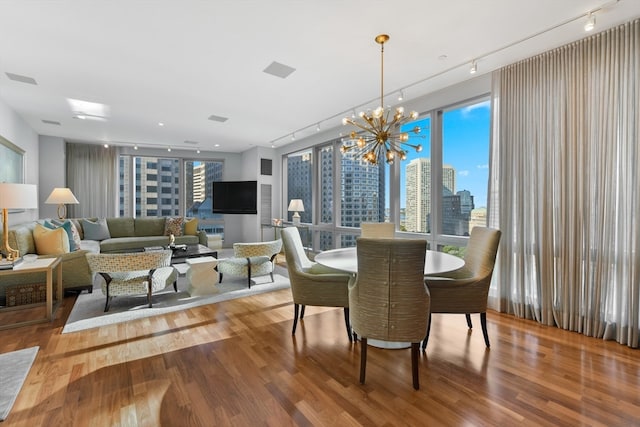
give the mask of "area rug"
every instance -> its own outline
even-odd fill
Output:
[[[253,278],[251,288],[247,288],[247,278],[239,278],[225,277],[222,283],[217,284],[218,293],[204,296],[190,296],[187,290],[188,286],[184,277],[180,276],[178,280],[178,293],[174,292],[173,287],[169,287],[153,294],[153,307],[149,309],[146,295],[134,296],[121,296],[113,298],[108,312],[104,313],[105,297],[100,289],[94,289],[93,293],[81,293],[78,297],[63,329],[62,333],[69,333],[167,313],[190,308],[272,291],[289,288],[290,283],[285,270],[277,266],[273,283],[269,275]]]
[[[19,393],[38,352],[39,346],[29,348],[15,351],[3,354],[0,354],[0,421],[4,421],[8,416]]]

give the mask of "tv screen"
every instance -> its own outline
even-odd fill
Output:
[[[226,214],[257,214],[257,181],[213,181],[212,208],[213,213]]]

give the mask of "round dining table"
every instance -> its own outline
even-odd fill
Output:
[[[353,274],[357,274],[357,251],[356,247],[350,247],[323,251],[315,256],[315,262],[328,267]],[[464,266],[464,260],[458,257],[448,254],[442,252],[427,250],[425,254],[425,259],[424,276],[436,276],[440,274],[456,270]],[[376,347],[388,349],[400,349],[410,347],[411,344],[406,342],[394,342],[371,339],[369,339],[368,344]]]
[[[350,247],[323,251],[315,256],[315,262],[328,267],[350,273],[357,273],[357,256],[356,247]],[[427,250],[425,256],[424,276],[433,276],[458,269],[464,266],[464,260],[458,257],[442,252]]]

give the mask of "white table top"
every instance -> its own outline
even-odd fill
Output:
[[[317,254],[315,258],[315,262],[331,268],[351,273],[357,273],[357,258],[356,247],[345,248],[329,250]],[[464,266],[464,260],[455,256],[441,252],[435,251],[427,250],[425,256],[425,261],[424,276],[431,276],[455,270]]]

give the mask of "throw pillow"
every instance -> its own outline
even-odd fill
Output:
[[[70,252],[69,247],[69,240],[68,235],[64,228],[49,229],[39,223],[35,225],[33,232],[33,236],[35,243],[37,255],[57,255]]]
[[[175,236],[182,236],[182,231],[183,217],[177,217],[175,218],[167,217],[165,221],[165,231],[163,235],[168,236],[172,234]]]
[[[75,251],[80,250],[81,240],[79,233],[75,225],[72,221],[67,219],[63,220],[52,219],[52,224],[45,220],[45,227],[53,229],[59,227],[63,227],[67,233],[69,238],[69,244],[71,252]]]
[[[95,240],[99,241],[111,238],[105,217],[94,222],[82,218],[82,228],[83,226],[85,240]]]
[[[197,235],[198,229],[198,219],[196,218],[192,218],[184,223],[184,235]]]

